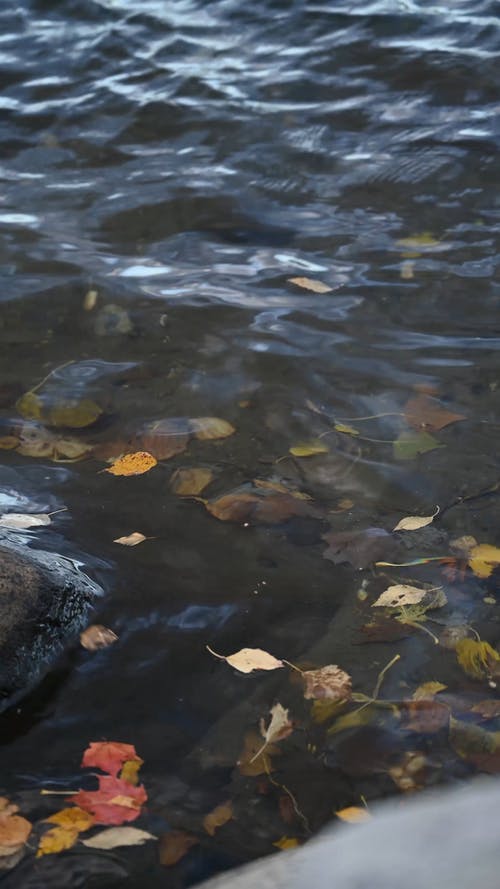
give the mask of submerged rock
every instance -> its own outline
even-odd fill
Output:
[[[40,678],[57,656],[86,623],[86,616],[95,597],[102,595],[102,588],[79,569],[78,563],[56,553],[30,548],[23,535],[2,531],[0,535],[0,711],[14,702]]]

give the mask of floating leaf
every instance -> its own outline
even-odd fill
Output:
[[[420,588],[405,584],[395,584],[386,589],[372,605],[374,607],[398,608],[416,605],[424,606],[426,610],[430,609],[443,607],[447,601],[446,596],[441,587],[433,588]]]
[[[281,493],[260,486],[255,491],[242,488],[209,501],[205,502],[206,510],[220,521],[232,521],[241,524],[279,524],[294,516],[318,516],[319,512],[306,497],[300,496],[299,492]]]
[[[354,436],[360,435],[360,431],[349,425],[341,423],[335,423],[334,428],[337,432]]]
[[[472,548],[470,552],[468,564],[476,576],[483,578],[489,577],[493,571],[500,563],[500,548],[487,544],[481,544]]]
[[[440,507],[438,505],[436,510],[432,515],[423,517],[415,516],[408,516],[400,520],[393,530],[396,531],[410,531],[417,530],[432,523],[434,519],[440,511]]]
[[[45,819],[47,821],[65,829],[74,830],[78,832],[84,832],[94,825],[94,817],[89,813],[78,807],[69,807],[58,812]]]
[[[217,806],[217,807],[204,817],[203,822],[203,826],[205,830],[210,836],[214,836],[217,829],[225,824],[233,818],[233,807],[231,801],[228,801]]]
[[[206,647],[209,652],[216,657],[225,661],[236,670],[243,673],[249,673],[255,670],[273,670],[284,666],[283,662],[265,651],[260,649],[244,648],[232,655],[226,656],[218,654],[207,645]]]
[[[134,846],[141,845],[150,840],[157,840],[157,837],[146,831],[132,827],[115,827],[103,831],[92,837],[82,841],[85,846],[95,849],[109,850],[123,846]]]
[[[212,470],[205,468],[179,468],[173,474],[170,480],[170,485],[174,493],[179,496],[198,496],[208,485],[212,481],[214,476]]]
[[[118,459],[109,467],[103,470],[115,476],[131,476],[143,474],[157,465],[157,459],[147,452],[135,452],[124,456]]]
[[[439,442],[431,435],[426,430],[418,433],[404,430],[393,443],[394,455],[396,459],[403,460],[411,460],[418,456],[434,449],[444,447],[444,445]]]
[[[272,843],[274,844],[272,845],[284,851],[290,849],[296,848],[300,845],[298,839],[291,837],[283,836],[278,840]]]
[[[0,449],[7,450],[11,450],[16,448],[19,444],[19,438],[12,435],[7,435],[5,436],[0,436]]]
[[[435,681],[430,681],[420,684],[411,697],[415,701],[432,699],[437,694],[441,691],[446,690],[447,686],[441,682]]]
[[[374,527],[358,531],[348,531],[340,532],[332,531],[324,534],[322,539],[330,545],[323,553],[323,557],[337,564],[348,562],[358,569],[365,568],[378,558],[394,550],[395,545],[394,540],[386,530]]]
[[[136,819],[140,815],[142,806],[147,800],[147,794],[143,785],[135,787],[127,782],[109,775],[98,776],[98,791],[87,791],[81,790],[73,796],[69,798],[69,802],[73,803],[94,815],[96,824],[119,825]]]
[[[148,538],[140,532],[132,532],[130,535],[117,538],[113,542],[123,545],[131,547],[135,546],[146,540]]]
[[[198,440],[212,440],[225,438],[233,434],[236,430],[228,421],[215,417],[202,417],[188,420],[189,431],[193,433]]]
[[[42,427],[34,424],[24,424],[20,432],[19,443],[17,450],[22,456],[41,458],[48,458],[57,462],[68,462],[78,460],[92,452],[92,446],[78,439],[66,437],[62,438]]]
[[[181,860],[194,845],[198,844],[198,839],[194,836],[184,831],[177,830],[173,830],[160,837],[159,855],[161,864],[168,867],[173,866]]]
[[[184,452],[189,441],[189,421],[184,418],[167,418],[147,423],[131,442],[136,446],[129,449],[146,451],[151,454],[158,460],[166,460]]]
[[[495,663],[500,661],[500,655],[489,643],[469,638],[465,638],[458,641],[455,647],[458,662],[467,675],[475,679],[483,680],[488,678]]]
[[[130,744],[111,741],[113,742],[91,742],[84,753],[81,765],[82,767],[97,768],[115,777],[122,767],[123,763],[129,761],[134,761],[142,764],[143,760],[138,756],[134,746]]]
[[[302,443],[290,447],[289,452],[296,457],[303,458],[328,453],[329,451],[327,444],[319,439]]]
[[[90,625],[80,635],[80,642],[83,647],[90,651],[95,651],[109,646],[118,640],[118,636],[110,629],[102,625]]]
[[[452,650],[456,650],[458,643],[462,640],[469,637],[471,634],[471,628],[467,625],[452,625],[445,628],[442,633],[439,640],[441,646],[446,649]]]
[[[263,718],[260,721],[260,730],[265,742],[254,756],[255,761],[263,753],[269,744],[273,744],[284,739],[290,735],[293,730],[293,724],[289,718],[288,714],[289,710],[282,707],[281,703],[277,703],[270,709],[271,719],[266,729]]]
[[[442,407],[439,401],[426,394],[419,394],[418,396],[409,400],[404,408],[404,416],[409,425],[418,430],[438,431],[455,422],[467,419],[464,415],[451,412]]]
[[[361,823],[369,820],[371,816],[365,807],[351,806],[340,810],[335,811],[335,815],[341,820],[348,823]]]
[[[352,691],[352,680],[348,673],[344,671],[336,665],[328,665],[318,669],[304,671],[301,677],[305,684],[304,695],[304,699],[325,699],[334,701],[350,699]]]
[[[22,529],[39,526],[46,526],[51,524],[51,519],[49,514],[30,514],[11,513],[0,515],[0,526],[4,527]]]
[[[48,854],[54,854],[71,848],[77,840],[80,832],[75,828],[69,828],[58,826],[51,829],[44,834],[41,839],[35,856],[38,858]]]
[[[287,279],[288,282],[307,290],[321,294],[331,292],[335,289],[319,280],[306,277],[294,277]]]

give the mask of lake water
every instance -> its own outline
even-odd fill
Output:
[[[467,627],[494,646],[500,638],[496,573],[480,578],[463,560],[450,566],[434,561],[408,568],[374,567],[374,562],[453,556],[452,540],[471,534],[479,544],[499,545],[498,454],[500,209],[498,191],[500,4],[492,0],[336,2],[197,0],[21,0],[0,9],[1,410],[3,511],[44,512],[66,507],[47,528],[30,532],[39,545],[76,557],[107,590],[93,618],[119,635],[116,644],[91,654],[75,642],[25,701],[1,715],[3,793],[16,801],[27,818],[38,823],[63,805],[60,797],[40,796],[39,789],[71,790],[93,782],[80,771],[81,754],[92,740],[133,743],[144,762],[141,775],[149,800],[136,825],[161,838],[178,829],[198,841],[174,866],[159,863],[158,842],[104,853],[83,846],[35,860],[32,851],[2,879],[6,887],[141,887],[183,889],[220,870],[272,851],[284,837],[302,842],[344,807],[475,773],[481,767],[444,724],[408,728],[407,709],[368,708],[351,728],[315,718],[293,668],[243,675],[210,654],[259,647],[304,669],[335,663],[351,675],[355,693],[371,696],[380,671],[399,653],[381,685],[382,700],[409,700],[422,682],[439,681],[455,719],[470,725],[472,705],[498,694],[490,674],[474,679],[459,666],[454,651],[434,642],[450,626]],[[389,584],[443,587],[449,604],[389,641],[373,641],[361,628],[375,619],[372,604]],[[258,775],[243,774],[238,762],[246,739],[277,701],[289,710],[295,727]],[[119,478],[105,472],[105,457],[146,448],[148,435],[178,451],[145,474]],[[175,494],[175,470],[209,469],[213,478],[197,499]],[[381,550],[366,552],[366,533],[328,560],[324,535],[373,528]],[[231,492],[253,498],[227,522],[213,514],[216,499]],[[202,825],[205,815],[230,800],[234,816],[211,836]],[[391,533],[402,517],[435,513],[434,523],[419,531]],[[196,437],[211,416],[235,428],[228,437]],[[67,429],[56,411],[70,398],[81,429]],[[50,374],[37,393],[35,420],[18,400]],[[150,538],[133,548],[112,542],[136,530]],[[68,437],[92,449],[68,463]],[[82,399],[99,407],[96,422],[82,423]],[[289,450],[303,445],[315,454],[295,457]],[[408,762],[422,759],[406,785]],[[480,728],[499,729],[498,718]]]

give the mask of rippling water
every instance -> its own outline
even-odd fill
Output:
[[[496,2],[259,2],[167,0],[70,0],[63,4],[22,0],[0,9],[0,160],[2,433],[16,423],[15,400],[53,369],[52,390],[95,398],[105,413],[94,430],[78,434],[106,441],[157,418],[218,416],[232,423],[237,433],[226,440],[190,442],[189,450],[138,479],[114,479],[92,458],[68,465],[3,450],[3,509],[69,507],[37,539],[83,559],[109,592],[96,618],[120,635],[118,644],[92,656],[74,647],[21,707],[2,716],[5,793],[18,798],[33,821],[55,809],[37,796],[40,786],[78,787],[80,754],[90,740],[109,738],[134,743],[145,762],[143,777],[150,799],[145,826],[157,835],[178,827],[203,840],[174,870],[160,867],[153,847],[96,854],[82,848],[22,864],[3,879],[11,887],[145,886],[188,886],[210,873],[268,851],[282,835],[301,835],[301,826],[279,821],[275,789],[233,772],[242,736],[277,699],[287,701],[288,679],[241,678],[208,657],[206,642],[224,654],[250,644],[294,661],[339,663],[353,674],[356,691],[372,689],[378,672],[397,650],[402,656],[386,689],[394,697],[430,678],[461,686],[453,658],[420,634],[401,644],[352,646],[351,633],[367,618],[356,590],[373,576],[322,559],[324,529],[392,528],[403,514],[428,514],[497,483],[500,210],[498,192],[500,3]],[[314,831],[339,807],[394,792],[383,750],[433,749],[428,737],[391,739],[381,731],[375,740],[319,746],[317,756],[307,759],[303,742],[285,756],[277,780],[292,788]],[[254,528],[219,522],[198,503],[176,498],[168,483],[172,468],[203,465],[215,470],[212,497],[259,476],[306,490],[323,509],[323,517]],[[412,461],[397,461],[391,443],[402,430],[404,404],[420,390],[466,418],[436,433],[441,447]],[[424,553],[440,555],[451,537],[471,533],[481,542],[498,543],[498,509],[493,495],[447,511]],[[471,578],[452,606],[487,626],[492,644],[500,634],[495,607],[483,604],[484,584]],[[210,839],[201,830],[202,816],[229,797],[238,817]],[[283,460],[292,444],[324,435],[330,453],[302,460]],[[434,782],[467,769],[436,746]],[[138,529],[153,539],[133,549],[119,548],[112,539]],[[317,294],[288,282],[293,276],[319,279],[332,290]],[[362,431],[363,440],[331,430],[341,417]],[[421,570],[420,580],[440,582],[438,568]],[[94,307],[84,300],[89,290],[98,292]]]

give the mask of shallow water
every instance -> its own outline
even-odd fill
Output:
[[[307,837],[303,819],[284,821],[278,804],[286,786],[314,832],[340,808],[400,791],[387,770],[411,750],[428,757],[424,784],[471,775],[475,767],[452,751],[443,735],[409,732],[391,723],[325,736],[285,672],[244,677],[208,655],[205,645],[225,654],[250,645],[306,666],[337,663],[352,675],[355,691],[370,694],[380,671],[397,652],[402,657],[386,675],[382,696],[401,700],[426,680],[441,680],[450,692],[482,700],[496,691],[463,675],[452,653],[418,630],[401,642],[358,645],[360,627],[372,618],[371,603],[391,581],[445,583],[449,604],[443,622],[470,624],[494,645],[500,634],[494,578],[444,578],[438,562],[407,570],[358,568],[325,560],[323,533],[375,527],[390,531],[402,516],[442,511],[432,527],[400,540],[396,562],[450,553],[449,540],[470,533],[481,543],[498,544],[498,496],[494,493],[452,504],[496,485],[500,370],[498,148],[500,5],[495,2],[262,3],[106,0],[73,0],[62,5],[24,0],[0,11],[1,140],[1,434],[21,434],[16,399],[54,371],[41,390],[49,407],[70,396],[95,400],[103,412],[93,427],[56,433],[91,444],[130,439],[146,422],[167,418],[220,417],[237,430],[224,440],[190,440],[186,449],[142,476],[115,479],[93,454],[73,464],[2,450],[2,510],[39,512],[66,506],[49,529],[31,532],[40,545],[78,558],[108,591],[94,618],[119,634],[118,643],[93,655],[75,645],[20,706],[1,715],[3,788],[33,822],[56,810],[57,803],[38,789],[80,787],[80,757],[88,742],[105,738],[133,743],[145,761],[141,774],[150,798],[139,825],[159,836],[173,828],[191,832],[201,841],[173,868],[159,865],[156,845],[96,853],[82,847],[34,861],[32,854],[3,878],[7,886],[189,886],[209,874],[269,851],[282,836]],[[310,494],[319,513],[273,524],[217,521],[200,503],[172,493],[170,473],[183,466],[211,468],[215,477],[205,496],[214,498],[258,477]],[[284,745],[275,779],[243,777],[235,766],[245,735],[277,700],[289,707],[298,727]],[[391,442],[407,429],[404,406],[419,393],[464,418],[432,433],[440,446],[411,460],[400,460]],[[237,817],[210,837],[202,828],[203,815],[230,798]],[[329,453],[291,459],[289,447],[313,439],[328,443]],[[288,281],[297,276],[321,281],[332,289],[318,294]],[[130,549],[112,542],[134,530],[152,538]],[[358,435],[333,430],[340,421],[354,427]]]

